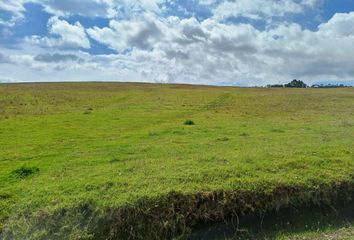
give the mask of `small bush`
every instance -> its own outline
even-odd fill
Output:
[[[184,123],[184,125],[195,125],[195,123],[191,120],[186,120]]]
[[[240,136],[247,137],[245,136],[249,136],[249,134],[244,132],[245,133],[241,133]]]
[[[39,168],[37,167],[29,167],[23,166],[19,168],[12,171],[11,174],[12,176],[16,178],[21,179],[28,177],[34,174],[39,172]]]

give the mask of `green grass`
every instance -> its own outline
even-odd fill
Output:
[[[50,215],[58,210],[74,208],[85,202],[94,202],[98,209],[111,208],[134,207],[138,199],[162,199],[172,192],[186,195],[219,191],[248,191],[254,193],[270,192],[278,186],[291,186],[314,190],[334,183],[353,182],[354,168],[354,89],[251,89],[199,86],[110,83],[80,83],[58,84],[22,84],[0,85],[0,229],[18,220],[23,212],[30,212],[34,217],[38,213]],[[31,168],[32,172],[24,177],[13,177],[15,172],[21,169]],[[196,125],[185,125],[186,119],[190,119]]]

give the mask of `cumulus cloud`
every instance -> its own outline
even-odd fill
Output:
[[[18,20],[23,19],[23,13],[25,10],[24,6],[23,5],[24,2],[21,0],[14,0],[16,1],[8,0],[2,0],[4,1],[0,1],[0,11],[10,13],[10,17],[8,18],[6,18],[0,15],[0,25],[13,26]]]
[[[36,71],[39,73],[41,72],[46,73],[53,73],[57,71],[63,72],[64,71],[69,71],[87,69],[97,69],[98,64],[92,61],[89,55],[83,53],[79,56],[75,54],[71,53],[53,53],[55,54],[46,53],[35,55],[28,54],[16,52],[10,55],[7,60],[10,65],[11,66],[7,65],[7,68],[11,69],[17,66],[24,70],[24,69]],[[18,74],[15,71],[14,74]]]
[[[235,0],[231,1],[222,1],[213,11],[214,17],[218,19],[223,19],[231,17],[244,17],[254,19],[256,20],[264,18],[275,17],[281,17],[286,14],[293,13],[299,13],[303,12],[306,8],[313,7],[319,1],[315,0],[302,0],[298,1],[290,0],[280,0],[276,1],[272,0],[251,0],[253,1],[245,0]]]
[[[33,3],[40,4],[46,12],[59,17],[68,17],[73,15],[77,15],[94,18],[94,17],[109,18],[113,18],[118,16],[129,15],[136,13],[138,14],[143,11],[160,12],[163,6],[163,3],[167,0],[90,0],[4,0],[0,2],[0,10],[4,11],[11,15],[11,19],[5,19],[0,17],[0,24],[7,25],[14,25],[19,20],[23,18],[23,12],[26,10],[24,4],[27,3]]]
[[[49,32],[53,37],[46,37],[32,36],[26,39],[28,40],[26,41],[36,44],[48,47],[71,48],[82,48],[86,49],[90,48],[90,42],[82,25],[78,21],[73,25],[64,20],[62,20],[57,17],[51,17],[48,22],[48,28]]]
[[[320,32],[329,36],[344,37],[353,37],[354,35],[354,13],[349,14],[341,13],[336,13],[328,23],[321,24],[319,27]]]
[[[36,0],[36,2],[41,4],[44,6],[44,10],[48,12],[57,16],[81,15],[82,16],[92,17],[115,18],[113,17],[124,15],[125,13],[130,14],[135,12],[148,11],[158,12],[161,10],[160,7],[166,0],[99,0],[59,0],[61,1],[53,0]]]
[[[131,47],[135,47],[143,49],[149,49],[158,41],[162,34],[160,29],[158,26],[159,22],[155,21],[157,20],[151,16],[146,16],[142,19],[134,20],[125,20],[121,21],[111,20],[108,27],[102,28],[95,27],[87,30],[87,32],[91,38],[103,43],[109,45],[109,47],[118,51],[123,51]]]
[[[34,3],[42,5],[45,11],[56,16],[61,16],[80,15],[90,17],[113,17],[117,15],[115,4],[113,0],[52,0],[5,0],[0,2],[0,10],[4,11],[11,15],[11,19],[4,21],[6,20],[0,18],[0,22],[1,24],[1,19],[3,24],[12,25],[19,19],[23,18],[23,12],[26,10],[24,4],[27,3]]]
[[[63,54],[57,53],[51,54],[47,53],[45,54],[40,54],[34,57],[34,59],[35,61],[51,63],[64,62],[74,61],[79,61],[80,59],[79,57],[73,54]]]
[[[28,36],[25,42],[28,49],[12,50],[7,54],[0,55],[0,63],[11,62],[14,74],[17,74],[14,66],[25,68],[29,77],[44,72],[41,78],[47,77],[54,80],[60,72],[67,75],[67,80],[79,79],[79,72],[90,78],[80,80],[110,80],[203,83],[211,84],[230,83],[236,82],[243,85],[264,85],[270,83],[285,82],[293,78],[301,78],[309,83],[321,80],[354,80],[354,72],[351,64],[354,60],[354,12],[337,14],[327,21],[319,25],[317,30],[309,30],[298,24],[290,21],[274,22],[268,21],[274,17],[286,19],[287,15],[300,14],[318,5],[322,0],[258,0],[252,1],[240,0],[234,1],[200,0],[198,4],[209,9],[211,15],[207,17],[166,15],[166,6],[174,1],[166,0],[89,0],[77,1],[32,0],[42,4],[45,10],[53,15],[48,22],[48,36]],[[103,16],[110,23],[106,26],[94,26],[86,28],[79,22],[73,23],[68,20],[71,15],[91,17]],[[231,17],[266,20],[266,28],[258,29],[251,21],[224,21]],[[90,54],[92,45],[96,47],[104,46],[113,50],[115,54],[103,55]],[[20,4],[11,11],[23,11]],[[20,79],[21,75],[16,75],[15,79]],[[33,51],[33,46],[40,48]]]
[[[43,4],[45,11],[46,11],[57,16],[79,15],[91,17],[113,17],[117,15],[117,11],[114,9],[113,0],[59,0],[61,1],[53,0],[48,0],[44,1],[38,0],[38,4],[39,3]]]
[[[133,62],[141,63],[142,69],[140,74],[158,81],[198,82],[199,81],[212,83],[220,79],[255,84],[283,81],[295,77],[304,78],[308,80],[322,78],[353,78],[353,71],[350,63],[354,61],[354,56],[347,52],[354,52],[353,37],[354,31],[350,29],[354,13],[336,15],[328,22],[320,25],[318,32],[304,29],[299,24],[285,23],[261,31],[249,24],[230,24],[222,23],[213,18],[199,21],[194,18],[187,19],[171,18],[163,20],[157,17],[150,16],[136,21],[112,21],[109,27],[103,28],[93,28],[88,30],[89,35],[96,40],[120,52],[131,50],[126,56]],[[340,48],[332,48],[333,44],[346,47]]]
[[[17,13],[23,12],[26,9],[23,6],[23,1],[15,1],[5,0],[0,2],[0,9],[4,11],[7,11]]]

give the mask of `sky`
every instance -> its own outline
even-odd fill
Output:
[[[0,0],[0,82],[114,81],[205,84],[220,85],[256,86],[289,82],[293,79],[300,79],[309,84],[322,83],[341,83],[350,85],[354,84],[354,0],[162,0]]]

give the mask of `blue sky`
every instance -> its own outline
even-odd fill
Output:
[[[309,83],[326,82],[354,83],[354,0],[189,0],[143,0],[137,1],[121,0],[0,0],[0,82],[65,81],[128,81],[240,85],[244,86],[263,85],[270,83],[284,83],[294,78],[301,79]]]

